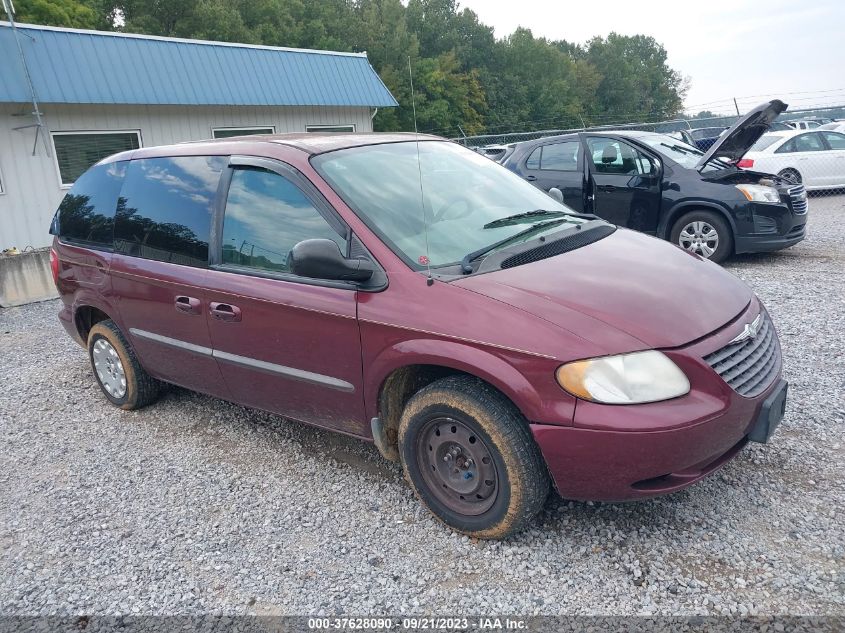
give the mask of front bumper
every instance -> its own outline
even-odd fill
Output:
[[[633,500],[677,491],[697,482],[731,460],[749,440],[766,441],[780,419],[771,409],[779,407],[782,416],[785,391],[779,368],[772,383],[755,398],[746,398],[733,391],[703,360],[704,356],[722,347],[759,313],[760,306],[756,299],[743,314],[718,332],[682,349],[665,351],[690,378],[691,390],[686,396],[663,402],[630,406],[614,406],[578,401],[573,427],[531,424],[532,432],[540,448],[559,493],[566,499],[605,501]]]
[[[807,212],[798,213],[792,208],[792,204],[771,204],[749,203],[748,207],[749,221],[739,228],[740,233],[735,236],[735,253],[769,252],[790,247],[803,240],[806,236]],[[744,227],[747,227],[747,233],[743,233]]]

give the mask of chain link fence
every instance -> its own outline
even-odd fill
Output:
[[[798,184],[803,184],[812,196],[845,194],[845,105],[820,109],[787,111],[780,116],[770,131],[757,142],[739,163],[741,168],[780,175]],[[720,140],[721,135],[741,117],[736,115],[646,122],[625,122],[598,126],[544,129],[460,137],[451,139],[498,161],[506,160],[514,144],[541,138],[587,131],[596,132],[617,130],[644,131],[666,134],[704,151]]]

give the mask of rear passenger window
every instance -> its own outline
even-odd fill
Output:
[[[571,171],[577,171],[577,163],[580,144],[578,141],[567,142],[552,144],[543,146],[540,164],[540,168],[544,170]]]
[[[535,170],[540,169],[540,159],[542,151],[542,146],[537,148],[533,151],[529,157],[526,162],[526,168]]]
[[[57,214],[57,223],[51,231],[67,242],[91,247],[111,249],[113,240],[113,227],[116,208],[127,165],[125,161],[93,166],[80,176],[60,204]]]
[[[288,256],[294,245],[303,240],[317,238],[331,239],[337,243],[342,253],[346,254],[346,239],[335,231],[297,186],[280,174],[259,168],[243,168],[233,172],[226,205],[222,233],[222,263],[257,269],[263,271],[284,273],[289,272]]]
[[[225,157],[192,156],[188,157],[156,158],[132,160],[128,167],[115,221],[115,250],[120,253],[161,261],[197,267],[207,267],[212,211],[220,176],[228,161]]]

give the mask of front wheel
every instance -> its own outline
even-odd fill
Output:
[[[478,538],[503,538],[524,528],[540,510],[549,492],[549,481],[544,461],[524,418],[506,397],[482,381],[468,376],[453,376],[436,381],[415,394],[408,402],[400,420],[398,445],[405,475],[418,497],[440,521],[459,532]]]
[[[710,211],[693,211],[684,215],[675,222],[670,234],[670,240],[687,251],[692,252],[717,263],[724,261],[733,252],[733,239],[731,229],[721,215]]]

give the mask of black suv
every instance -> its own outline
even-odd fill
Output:
[[[667,239],[694,253],[718,262],[735,253],[771,251],[791,246],[804,239],[807,214],[807,197],[804,188],[777,176],[739,169],[736,164],[787,106],[782,101],[775,100],[753,109],[705,152],[667,135],[638,131],[593,131],[543,138],[518,144],[502,164],[579,212],[593,213],[613,223]]]

